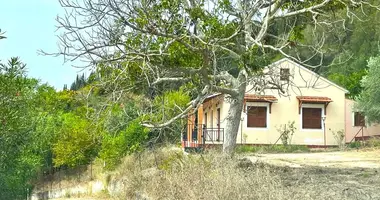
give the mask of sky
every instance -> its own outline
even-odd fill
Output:
[[[60,33],[55,30],[57,24],[55,20],[58,14],[64,13],[64,9],[59,4],[58,0],[0,0],[0,29],[6,32],[7,39],[0,40],[0,61],[4,63],[11,57],[20,57],[21,61],[27,64],[28,72],[28,76],[40,79],[42,83],[47,83],[60,91],[64,84],[68,84],[69,87],[76,77],[77,72],[81,73],[80,69],[70,66],[74,63],[64,63],[63,57],[43,56],[36,52],[41,49],[50,53],[54,53],[58,51],[58,39],[56,36]]]

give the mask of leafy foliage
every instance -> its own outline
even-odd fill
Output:
[[[98,142],[94,135],[96,131],[89,121],[77,115],[70,113],[62,115],[62,124],[58,133],[59,137],[57,142],[53,148],[54,158],[54,162],[56,166],[67,165],[71,167],[84,164],[88,164],[95,155],[96,155],[97,151]]]
[[[122,131],[116,135],[105,134],[103,140],[99,157],[105,161],[107,169],[112,169],[120,163],[120,161],[125,155],[140,151],[143,149],[143,145],[148,138],[148,129],[144,127],[140,124],[139,120],[133,120],[127,127],[124,131]]]
[[[376,123],[380,122],[380,94],[379,90],[380,86],[379,78],[380,74],[380,56],[376,57],[369,58],[368,65],[369,69],[368,70],[368,75],[364,77],[361,83],[363,90],[360,95],[357,99],[358,103],[357,108],[363,112],[369,122],[376,122]]]
[[[360,21],[354,21],[351,23],[347,24],[348,28],[346,31],[338,33],[339,32],[331,32],[329,36],[330,38],[326,47],[327,55],[328,59],[332,61],[331,66],[327,70],[326,74],[328,78],[344,87],[350,91],[349,96],[353,98],[359,95],[363,88],[360,83],[361,79],[367,74],[367,61],[369,58],[377,55],[380,36],[379,32],[380,24],[378,20],[380,13],[375,9],[368,9],[363,13],[361,9],[354,9],[355,14],[359,17],[366,20]],[[336,13],[342,16],[346,15],[345,11]]]
[[[282,124],[277,130],[281,135],[281,140],[283,145],[286,146],[291,144],[292,137],[296,130],[297,129],[295,125],[295,121],[290,121],[286,124]]]
[[[29,145],[36,139],[33,134],[34,126],[34,122],[36,119],[36,111],[33,99],[37,96],[38,81],[34,79],[29,79],[25,77],[25,65],[17,58],[11,58],[7,64],[0,64],[0,127],[0,199],[16,199],[25,197],[27,189],[32,187],[27,181],[33,177],[35,169],[39,166],[40,158],[32,150],[41,148]]]

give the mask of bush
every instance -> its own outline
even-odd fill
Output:
[[[104,136],[100,153],[100,158],[106,162],[106,168],[111,169],[115,168],[120,162],[121,158],[128,154],[134,153],[142,150],[144,145],[148,138],[148,134],[149,130],[141,125],[139,120],[134,120],[128,125],[126,129],[115,136],[109,134],[105,134]]]
[[[281,138],[282,144],[286,146],[291,144],[291,141],[294,134],[297,129],[295,126],[295,121],[289,121],[288,124],[284,124],[280,125],[280,127],[276,130],[281,134]]]
[[[367,143],[368,147],[376,148],[379,148],[380,146],[380,138],[371,138],[370,141],[369,139]]]
[[[362,146],[360,142],[358,141],[354,141],[356,142],[352,142],[347,146],[350,148],[360,148]]]
[[[236,153],[242,153],[255,152],[259,149],[258,148],[254,146],[244,145],[240,145],[242,146],[237,146],[235,150]]]
[[[60,128],[58,140],[54,145],[53,150],[54,158],[54,162],[55,166],[59,166],[66,165],[73,167],[84,164],[88,164],[97,154],[98,150],[98,142],[95,136],[94,130],[91,126],[90,122],[82,117],[74,114],[69,113],[63,115],[62,124]]]
[[[339,148],[340,149],[344,149],[345,147],[345,134],[344,130],[341,130],[337,131],[332,131],[335,141],[336,141]]]

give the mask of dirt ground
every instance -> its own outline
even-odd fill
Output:
[[[280,166],[299,167],[304,167],[311,166],[320,167],[343,168],[364,168],[368,169],[373,168],[380,168],[380,150],[363,150],[359,151],[352,151],[330,152],[304,153],[275,154],[257,154],[249,157],[253,162],[260,161],[265,162],[271,164]]]
[[[289,199],[303,199],[299,196],[304,194],[304,199],[331,199],[364,200],[369,199],[380,200],[380,150],[337,152],[304,153],[282,154],[262,154],[246,156],[255,163],[265,163],[273,166],[273,173],[280,177],[284,185],[290,190],[297,191],[297,195]]]

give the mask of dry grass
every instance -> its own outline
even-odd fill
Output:
[[[103,181],[107,186],[112,199],[165,199],[169,200],[194,199],[237,199],[282,200],[287,199],[292,200],[325,199],[337,200],[372,199],[380,199],[380,186],[378,182],[380,178],[380,168],[365,168],[353,167],[349,162],[367,162],[380,154],[379,150],[365,151],[336,152],[339,156],[329,152],[323,153],[279,154],[267,155],[268,159],[261,154],[257,162],[252,162],[245,158],[227,158],[223,156],[217,151],[212,151],[201,154],[192,154],[184,155],[182,151],[168,148],[154,151],[146,151],[138,155],[127,156],[116,171],[102,173]],[[276,163],[274,155],[290,163],[308,162],[301,164],[302,168],[294,168]],[[343,162],[338,165],[330,166],[320,166],[317,161],[324,162]],[[102,197],[98,194],[88,199],[102,199],[109,195]],[[293,156],[298,156],[296,160]]]
[[[257,163],[246,162],[247,160],[225,158],[216,152],[210,152],[200,155],[184,155],[180,152],[176,151],[161,150],[156,152],[145,152],[139,156],[128,156],[118,171],[113,177],[123,177],[124,185],[118,199],[226,199],[271,199],[275,200],[290,199],[294,200],[315,199],[380,199],[380,187],[376,182],[380,177],[376,169],[338,169],[323,167],[314,167],[296,168],[273,166],[261,162]]]
[[[289,196],[288,191],[282,189],[282,182],[280,178],[269,171],[265,165],[255,164],[248,162],[239,165],[237,160],[226,158],[216,153],[208,153],[201,155],[192,155],[184,156],[181,152],[175,151],[160,151],[155,153],[147,152],[140,156],[126,158],[120,172],[116,177],[124,177],[126,185],[123,189],[124,194],[119,196],[120,199],[134,199],[138,196],[145,196],[151,199],[285,199],[284,196]]]

